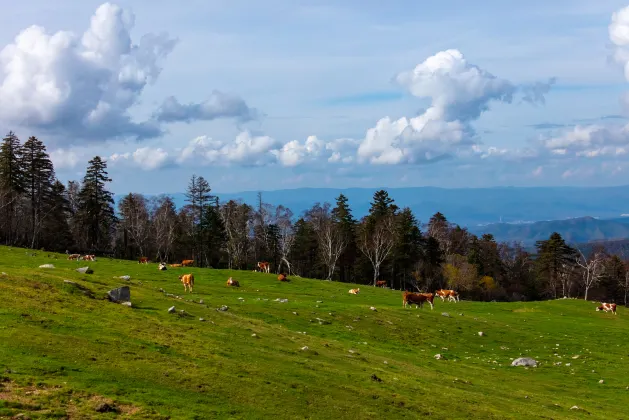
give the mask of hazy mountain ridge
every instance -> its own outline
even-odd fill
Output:
[[[501,223],[472,228],[472,232],[478,234],[489,233],[493,235],[497,241],[516,241],[528,245],[532,245],[538,240],[545,240],[554,232],[558,232],[568,243],[584,243],[596,241],[611,241],[629,238],[629,217],[609,219],[598,219],[591,217],[581,217],[564,220],[542,221],[529,224],[511,224]]]
[[[526,222],[549,221],[588,216],[608,219],[629,213],[629,185],[618,187],[529,187],[462,188],[450,189],[433,187],[385,188],[399,207],[410,207],[420,222],[425,223],[435,212],[441,212],[451,221],[474,229],[480,225],[502,222]],[[359,218],[367,214],[373,194],[378,188],[349,188],[345,189],[325,188],[301,188],[286,190],[263,191],[263,201],[275,205],[281,204],[291,209],[297,217],[317,202],[334,202],[336,197],[342,193],[347,196],[355,217]],[[222,202],[230,200],[241,200],[251,205],[256,205],[258,191],[246,191],[235,193],[216,193]],[[185,194],[181,193],[170,194],[178,207],[185,205]],[[116,195],[116,202],[124,195]]]

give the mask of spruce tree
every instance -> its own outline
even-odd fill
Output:
[[[11,130],[1,142],[0,149],[0,235],[2,235],[5,243],[10,244],[15,243],[17,234],[16,233],[15,223],[18,218],[16,212],[19,197],[24,191],[24,179],[22,167],[22,146],[17,136]]]
[[[113,194],[106,189],[106,184],[112,180],[108,177],[106,161],[102,160],[98,155],[88,162],[89,164],[78,197],[78,202],[77,217],[83,239],[83,246],[92,249],[102,249],[109,248],[112,228],[114,227],[115,221]]]
[[[334,222],[338,224],[346,241],[346,246],[338,261],[340,280],[342,282],[350,282],[353,274],[353,269],[357,256],[356,228],[357,222],[354,218],[346,196],[341,193],[336,200],[336,206],[331,212]]]
[[[50,195],[44,206],[44,210],[47,216],[43,222],[42,241],[46,243],[47,249],[59,252],[63,252],[73,246],[73,236],[69,227],[70,213],[70,206],[68,201],[65,187],[60,181],[56,180],[51,187]]]
[[[47,214],[44,210],[45,207],[51,208],[48,203],[51,199],[52,190],[55,177],[53,165],[46,151],[46,147],[40,140],[32,135],[24,144],[22,148],[22,160],[23,180],[24,190],[28,201],[30,213],[30,248],[37,248],[38,240],[43,222]]]

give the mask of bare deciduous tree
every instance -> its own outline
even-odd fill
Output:
[[[278,273],[281,272],[282,263],[286,265],[288,270],[288,274],[292,275],[291,265],[288,259],[293,245],[295,241],[295,234],[292,220],[293,214],[291,210],[281,205],[276,208],[276,226],[277,224],[279,234],[278,239],[278,245],[280,257],[280,263],[277,269]]]
[[[373,227],[363,226],[362,231],[359,237],[359,247],[361,251],[371,262],[374,270],[373,285],[375,286],[380,274],[380,268],[382,264],[392,251],[395,241],[394,217],[392,215],[383,217],[377,221]]]
[[[162,263],[167,260],[177,236],[177,217],[176,208],[171,198],[167,196],[160,196],[152,200],[151,205],[151,210],[152,230],[158,258]]]
[[[227,238],[226,246],[229,259],[228,264],[228,268],[241,268],[242,264],[245,260],[245,255],[247,250],[252,210],[250,206],[230,200],[221,207],[220,214],[224,225]]]
[[[569,298],[570,294],[574,281],[574,272],[575,268],[576,268],[574,264],[568,264],[564,263],[559,273],[559,279],[561,283],[562,287],[562,296]]]
[[[129,194],[119,203],[119,208],[122,218],[120,223],[139,250],[140,254],[144,256],[147,249],[150,231],[150,227],[149,214],[146,199],[141,194]]]
[[[322,206],[318,203],[307,213],[307,219],[312,225],[316,235],[319,251],[327,272],[326,276],[326,280],[332,280],[336,267],[336,265],[347,244],[347,240],[340,227],[333,219],[330,208],[330,204],[326,203]]]
[[[599,282],[604,272],[604,256],[602,252],[597,251],[592,253],[589,259],[584,256],[583,252],[578,248],[579,255],[576,259],[576,263],[583,271],[583,283],[585,291],[584,299],[587,300],[589,290]]]

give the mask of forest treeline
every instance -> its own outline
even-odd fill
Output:
[[[332,203],[316,203],[302,214],[296,215],[287,207],[266,204],[261,193],[255,206],[232,200],[223,202],[212,193],[209,182],[201,176],[193,175],[187,187],[186,205],[179,209],[168,195],[147,198],[137,192],[126,195],[115,210],[113,195],[107,188],[109,178],[106,161],[97,156],[90,160],[83,179],[64,184],[58,180],[44,143],[34,136],[23,142],[11,131],[2,141],[0,148],[0,239],[3,244],[51,251],[94,254],[98,256],[131,259],[146,256],[154,261],[175,262],[192,258],[199,267],[253,270],[259,261],[270,261],[272,271],[312,278],[373,285],[378,280],[384,280],[394,289],[432,291],[438,288],[455,288],[466,298],[480,300],[535,300],[577,296],[626,304],[629,291],[629,266],[624,255],[613,255],[599,245],[585,254],[569,244],[557,233],[536,244],[536,252],[530,253],[517,243],[499,243],[490,235],[476,236],[438,212],[422,225],[409,208],[400,208],[385,190],[375,192],[368,215],[358,220],[354,217],[348,199],[342,194]]]

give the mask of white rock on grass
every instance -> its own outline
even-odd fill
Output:
[[[482,332],[478,332],[478,335],[482,337],[483,336],[485,336],[485,333],[481,331]]]
[[[511,364],[511,366],[529,366],[536,367],[538,362],[534,359],[526,357],[522,357],[524,358],[518,358],[514,360]]]
[[[173,306],[168,309],[168,313],[175,313],[176,311],[176,310],[175,306]]]
[[[49,269],[53,269],[56,267],[52,264],[42,264],[44,265],[40,265],[39,268]]]

